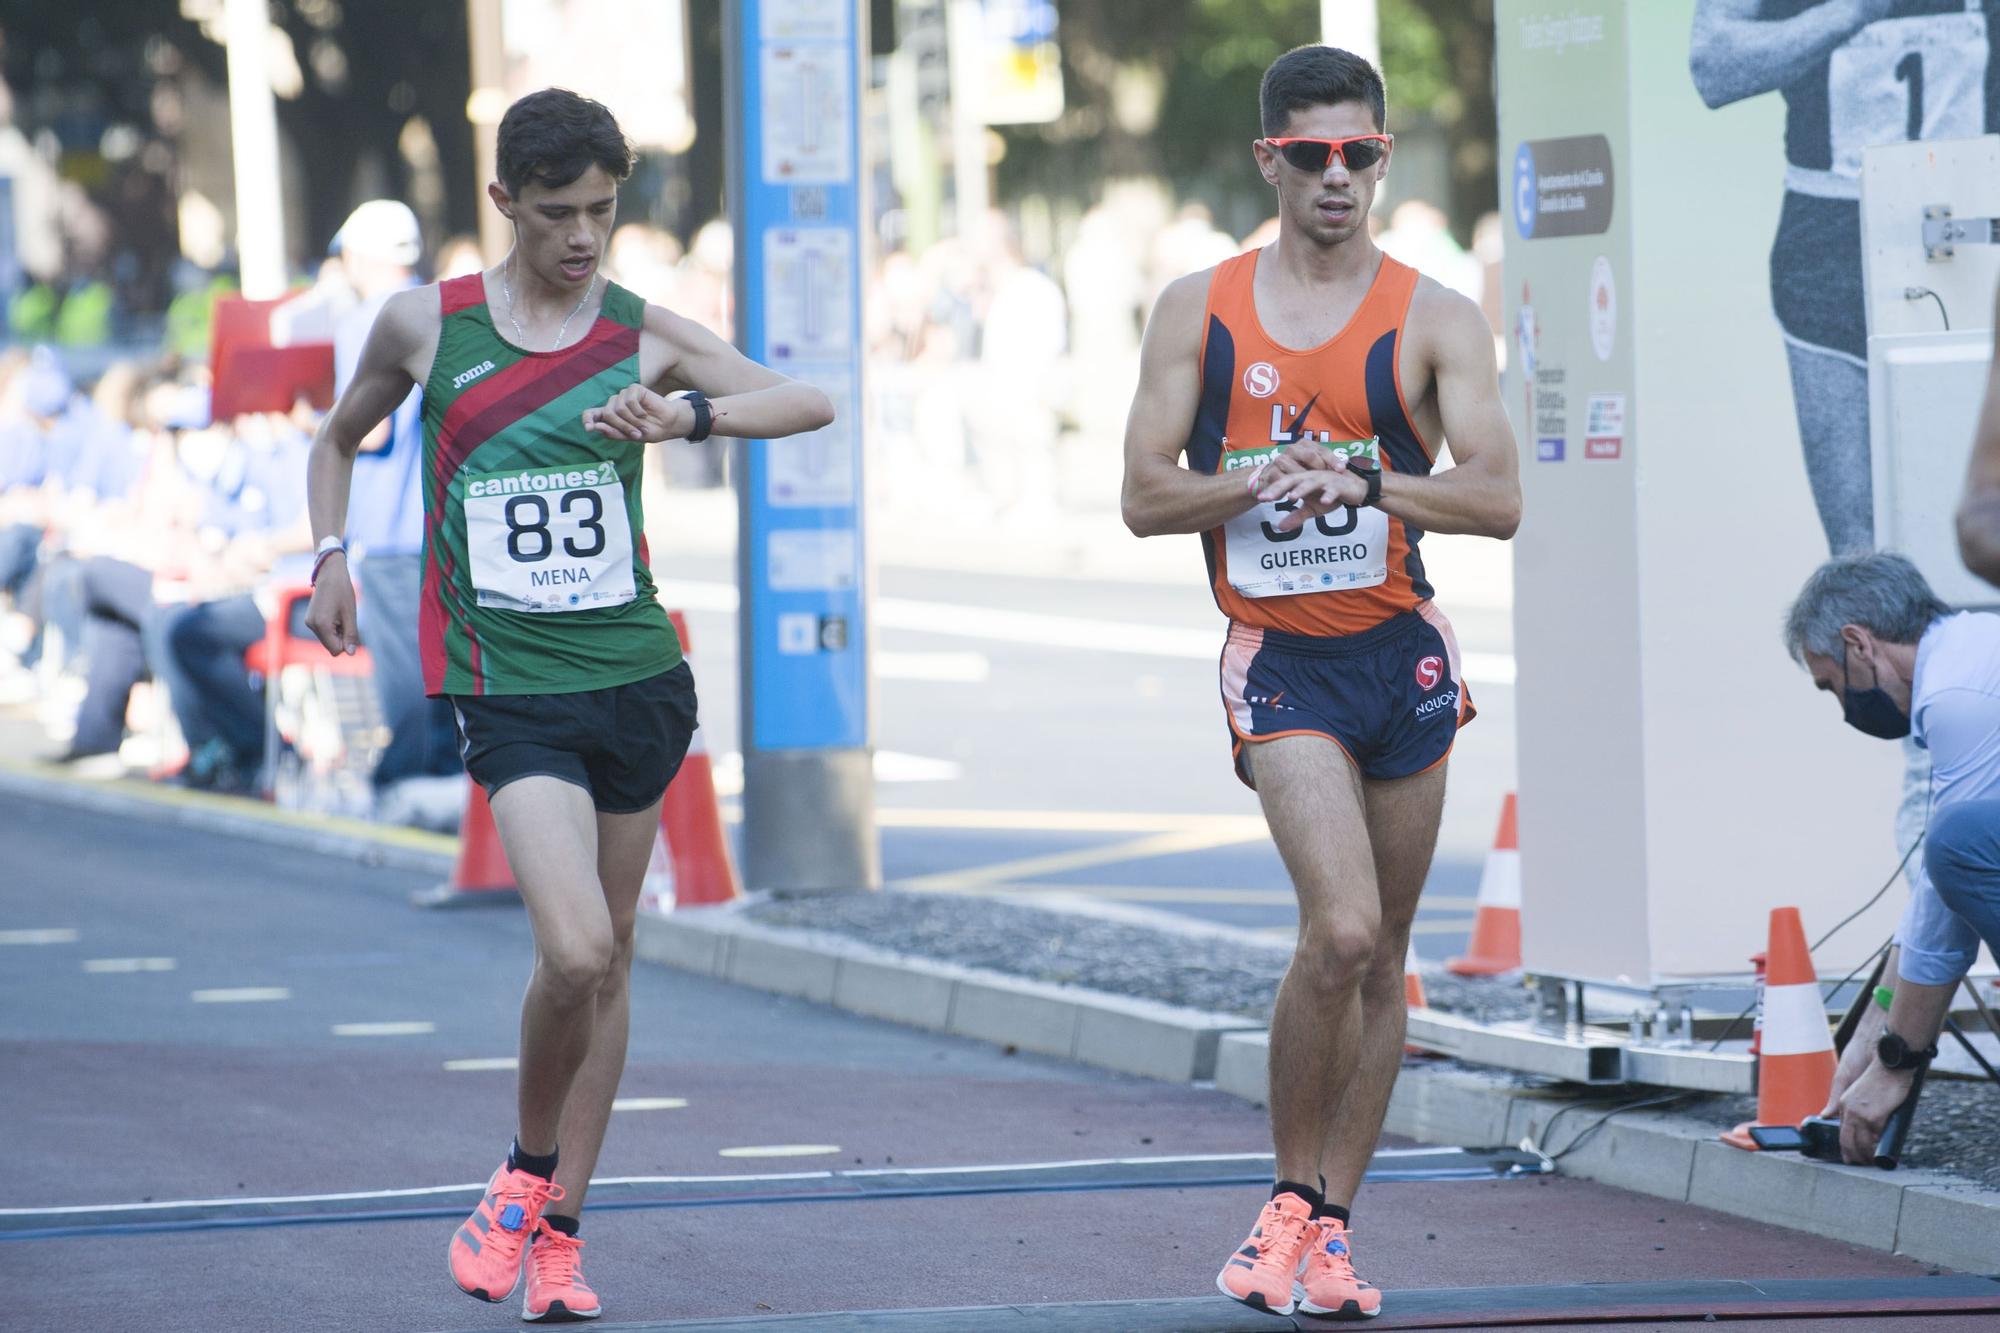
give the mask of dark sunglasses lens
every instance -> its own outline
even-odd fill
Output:
[[[1350,171],[1358,171],[1372,166],[1381,160],[1385,150],[1383,145],[1379,140],[1364,139],[1347,142],[1343,148],[1343,160]]]
[[[1326,169],[1330,156],[1330,147],[1326,142],[1296,141],[1282,145],[1281,151],[1287,162],[1300,171],[1318,173]]]

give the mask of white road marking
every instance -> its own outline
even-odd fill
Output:
[[[613,1112],[624,1112],[685,1109],[689,1103],[685,1098],[661,1097],[615,1098],[612,1107]]]
[[[191,1001],[198,1003],[245,1003],[287,1001],[291,998],[290,989],[283,987],[244,987],[240,988],[222,988],[197,990],[191,993]]]
[[[884,808],[876,812],[878,827],[901,828],[1063,832],[1160,833],[1202,830],[1218,833],[1241,833],[1246,839],[1269,831],[1262,815],[1220,815],[1212,813],[1125,812]]]
[[[0,945],[20,945],[24,946],[51,945],[74,943],[78,940],[78,931],[73,928],[46,928],[42,929],[26,929],[0,930]]]
[[[444,1069],[453,1072],[488,1071],[511,1071],[518,1068],[518,1057],[482,1057],[451,1060],[444,1062]]]
[[[154,973],[173,971],[177,965],[175,959],[168,957],[134,957],[130,958],[105,958],[84,960],[83,967],[84,972],[95,974],[116,974],[150,972]]]
[[[1125,1166],[1154,1166],[1209,1163],[1255,1165],[1274,1161],[1272,1153],[1239,1153],[1064,1160],[1047,1162],[900,1168],[895,1167],[750,1174],[655,1175],[594,1178],[591,1185],[696,1185],[782,1183],[905,1175],[998,1174]],[[264,1209],[270,1206],[415,1198],[485,1191],[488,1181],[463,1184],[285,1196],[238,1197],[0,1209],[0,1218],[48,1218],[91,1213],[142,1213],[194,1208]],[[1375,1150],[1375,1158],[1407,1158],[1456,1154],[1465,1150],[1446,1146]],[[728,1149],[723,1154],[741,1156],[768,1149]],[[829,1152],[840,1152],[838,1147],[803,1144]]]
[[[435,1032],[435,1024],[428,1021],[387,1021],[383,1022],[361,1022],[334,1024],[331,1028],[333,1035],[353,1037],[426,1035]]]
[[[994,641],[1215,662],[1220,657],[1223,635],[1220,628],[1202,629],[1105,620],[1086,620],[1070,616],[913,599],[879,597],[871,605],[872,620],[879,627]],[[684,580],[663,580],[657,588],[664,602],[693,610],[734,612],[738,606],[738,590],[731,584]],[[1460,659],[1466,678],[1473,684],[1513,685],[1518,673],[1512,654],[1463,652]]]
[[[878,649],[869,656],[873,671],[879,679],[920,682],[979,684],[991,679],[991,662],[985,654],[970,651],[950,652],[897,651]]]
[[[766,1158],[797,1157],[839,1154],[843,1149],[838,1145],[810,1144],[780,1144],[734,1147],[720,1150],[719,1155],[725,1158]]]

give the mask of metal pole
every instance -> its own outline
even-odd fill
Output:
[[[1377,0],[1320,0],[1322,40],[1325,44],[1341,48],[1361,56],[1380,69],[1379,21]]]
[[[961,240],[976,238],[989,207],[988,167],[984,118],[983,73],[979,58],[983,42],[983,15],[979,0],[949,0],[947,23],[956,231]]]
[[[863,212],[858,124],[867,5],[854,4],[843,21],[832,12],[740,0],[723,6],[727,193],[735,236],[736,341],[747,356],[827,389],[840,419],[816,441],[745,441],[737,454],[741,746],[744,759],[743,879],[751,891],[822,892],[880,888],[881,868],[875,825],[868,671],[868,595],[862,505],[860,304]]]
[[[273,95],[268,70],[270,34],[267,0],[226,0],[224,15],[233,162],[238,259],[243,293],[253,299],[274,299],[284,294],[287,284],[278,138]]]
[[[466,112],[474,131],[476,190],[483,198],[488,183],[496,179],[496,130],[508,104],[504,84],[505,57],[501,0],[467,0],[471,87]],[[486,263],[496,262],[512,244],[511,228],[497,210],[482,202],[478,210],[480,248]]]

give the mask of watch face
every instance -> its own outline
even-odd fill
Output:
[[[1903,1067],[1908,1054],[1907,1043],[1899,1036],[1892,1032],[1884,1032],[1878,1042],[1878,1059],[1886,1068],[1894,1070]]]

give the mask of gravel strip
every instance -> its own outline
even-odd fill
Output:
[[[1162,929],[979,897],[890,892],[759,899],[745,908],[748,918],[769,926],[830,932],[887,950],[1050,983],[1068,984],[1266,1022],[1291,949],[1215,935]],[[1945,1171],[2000,1189],[2000,1089],[1989,1082],[1936,1077],[1927,1083],[1906,1163]],[[1465,978],[1428,971],[1422,981],[1431,1007],[1485,1021],[1526,1018],[1531,1012],[1530,994],[1518,979]],[[1677,1110],[1721,1130],[1755,1117],[1754,1097],[1692,1097]],[[1663,1095],[1663,1091],[1631,1088],[1627,1100]],[[1607,1089],[1579,1089],[1578,1095],[1605,1100]],[[1574,1131],[1566,1123],[1556,1145]]]
[[[1069,984],[1196,1009],[1267,1020],[1291,952],[1287,945],[1254,943],[1218,935],[1162,929],[979,897],[893,892],[773,898],[752,902],[745,914],[770,926],[819,930],[852,938],[880,948],[1051,983]],[[1528,1016],[1530,997],[1517,979],[1458,978],[1442,973],[1423,977],[1427,998],[1433,1007],[1487,1021]]]

